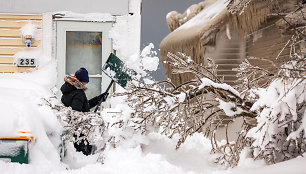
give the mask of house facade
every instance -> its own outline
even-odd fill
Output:
[[[134,37],[134,42],[128,45],[133,52],[139,52],[140,44],[141,0],[115,0],[111,1],[103,0],[92,0],[88,1],[76,0],[68,0],[64,1],[56,0],[51,1],[43,0],[16,1],[14,0],[0,0],[0,73],[21,73],[25,72],[30,73],[39,69],[43,63],[52,60],[57,61],[57,88],[62,84],[65,74],[73,74],[79,67],[85,67],[89,72],[90,81],[87,93],[88,98],[98,95],[106,89],[111,80],[107,76],[102,73],[102,67],[106,61],[110,53],[120,54],[120,47],[114,45],[120,40],[129,38],[120,38],[120,34],[125,35],[132,34]],[[133,23],[134,29],[129,30],[129,23]],[[123,27],[119,28],[120,24],[125,24],[126,28]]]

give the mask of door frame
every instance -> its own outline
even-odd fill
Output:
[[[79,31],[98,32],[102,32],[102,65],[103,66],[108,58],[109,54],[113,52],[112,45],[112,41],[109,37],[109,32],[112,28],[113,22],[93,22],[81,21],[83,22],[77,21],[68,21],[64,20],[66,21],[56,21],[56,48],[57,70],[58,76],[57,82],[57,86],[59,89],[64,82],[64,78],[66,74],[66,32],[69,31]],[[108,86],[111,81],[111,79],[103,73],[102,72],[102,68],[101,66],[101,75],[94,75],[89,77],[102,77],[101,86],[101,92],[104,92]],[[57,93],[57,97],[61,96],[61,92],[59,90]],[[113,92],[111,88],[110,93],[112,93]]]

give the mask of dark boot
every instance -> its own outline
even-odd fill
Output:
[[[92,151],[92,145],[89,145],[89,142],[86,140],[81,140],[81,141],[80,143],[76,143],[75,141],[74,146],[76,149],[76,150],[80,152],[80,151],[85,155],[90,155]]]

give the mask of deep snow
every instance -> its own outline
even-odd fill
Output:
[[[214,163],[214,155],[210,153],[211,148],[210,141],[206,139],[200,134],[196,134],[187,140],[177,152],[175,149],[177,138],[171,139],[153,132],[147,136],[139,137],[142,139],[138,145],[129,143],[123,144],[117,148],[108,151],[103,164],[95,162],[99,155],[84,156],[81,152],[75,152],[72,144],[68,145],[69,156],[61,163],[57,147],[59,143],[59,135],[62,128],[51,109],[45,106],[38,106],[43,102],[41,98],[52,96],[52,87],[55,83],[55,62],[50,62],[36,72],[25,74],[4,74],[0,75],[0,108],[1,112],[0,117],[0,136],[15,136],[18,131],[30,131],[36,140],[30,144],[30,164],[7,163],[0,161],[0,174],[39,174],[43,173],[72,174],[84,173],[93,174],[97,173],[114,174],[127,174],[131,173],[135,174],[139,173],[144,174],[169,173],[211,174],[262,173],[305,173],[306,169],[305,165],[303,165],[306,161],[306,157],[301,157],[288,161],[269,166],[267,166],[261,161],[255,161],[246,157],[239,165],[239,167],[232,169],[226,169]],[[108,111],[123,111],[128,115],[130,111],[123,108],[114,107]],[[105,114],[104,117],[110,119],[115,114]],[[113,98],[113,103],[118,103],[117,99]]]
[[[162,135],[156,133],[152,133],[146,136],[134,135],[124,142],[117,148],[108,150],[105,155],[104,164],[95,161],[99,158],[99,155],[84,156],[82,153],[75,151],[71,143],[67,145],[67,155],[65,159],[61,161],[58,147],[60,143],[60,135],[62,130],[62,126],[56,117],[55,113],[47,106],[41,105],[43,102],[42,98],[47,98],[52,96],[57,90],[53,87],[56,83],[56,62],[48,58],[39,60],[40,69],[31,73],[11,74],[0,74],[0,136],[18,136],[20,131],[30,132],[31,136],[34,136],[35,140],[30,143],[30,164],[7,163],[0,160],[0,174],[102,174],[157,174],[161,173],[166,174],[231,174],[254,173],[269,174],[276,173],[280,174],[285,173],[295,174],[306,173],[306,157],[301,157],[274,165],[266,166],[263,161],[256,161],[246,156],[240,162],[238,167],[231,169],[227,169],[214,163],[215,155],[210,153],[211,149],[210,141],[201,134],[196,134],[186,140],[179,150],[175,150],[177,138],[169,139]],[[113,47],[119,56],[130,67],[137,70],[142,76],[147,76],[144,70],[155,71],[158,64],[158,58],[152,54],[151,49],[155,46],[149,45],[140,55],[136,46],[132,48],[127,46],[131,44],[138,45],[132,42],[139,37],[137,32],[133,31],[134,26],[139,24],[139,20],[135,19],[130,16],[123,16],[118,18],[112,30],[110,35],[114,43]],[[212,9],[201,13],[178,29],[193,27],[215,17],[217,13],[225,8],[224,0],[215,3]],[[113,108],[104,110],[103,115],[105,120],[119,119],[115,112],[122,113],[120,119],[128,119],[131,112],[121,100],[117,98],[110,98]],[[119,129],[113,128],[108,131],[111,135],[126,133]],[[202,87],[208,85],[216,85],[204,79]],[[109,20],[107,15],[103,15],[98,19],[103,20]],[[178,96],[181,102],[185,97],[183,93]],[[16,59],[26,53],[20,53],[15,55]],[[34,28],[24,28],[24,31],[33,31]],[[65,12],[65,13],[77,18],[76,14]],[[130,33],[123,31],[124,27],[133,32]],[[92,20],[96,20],[96,14],[91,15]],[[225,87],[230,90],[225,84],[217,87]],[[219,106],[228,108],[231,106]]]

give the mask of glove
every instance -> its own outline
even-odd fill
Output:
[[[106,101],[107,98],[109,94],[110,93],[107,92],[100,94],[98,97],[99,102],[101,99],[103,103],[105,101]]]

